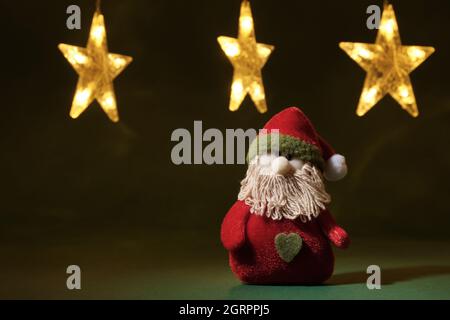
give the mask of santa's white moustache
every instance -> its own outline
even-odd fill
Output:
[[[283,218],[292,220],[298,218],[305,222],[319,215],[331,201],[330,195],[326,192],[322,173],[309,163],[305,163],[301,169],[298,169],[285,176],[278,174],[274,174],[265,168],[259,166],[256,157],[249,165],[245,178],[241,183],[241,188],[237,199],[244,201],[250,207],[253,214],[264,215],[275,220],[279,220]]]

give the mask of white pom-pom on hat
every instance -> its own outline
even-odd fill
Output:
[[[324,177],[329,181],[336,181],[340,180],[346,176],[348,171],[348,170],[345,157],[339,154],[334,154],[334,155],[330,157],[326,163],[324,173]]]

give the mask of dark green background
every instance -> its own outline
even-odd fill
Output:
[[[450,168],[450,61],[450,1],[394,1],[403,44],[435,46],[436,52],[411,75],[421,116],[414,120],[390,98],[385,98],[363,118],[356,117],[355,111],[365,76],[365,72],[338,47],[339,41],[374,42],[376,32],[365,28],[367,6],[382,1],[252,1],[258,41],[275,45],[275,50],[263,72],[269,112],[261,116],[248,99],[235,114],[227,110],[232,68],[216,42],[218,35],[236,36],[240,1],[104,0],[103,9],[106,19],[110,52],[133,55],[134,61],[115,82],[121,120],[120,124],[112,124],[96,103],[74,121],[68,115],[78,76],[56,48],[61,42],[85,47],[95,1],[2,1],[0,26],[2,31],[1,70],[1,140],[0,298],[191,298],[254,297],[309,298],[367,297],[363,279],[351,275],[363,271],[371,263],[391,268],[391,282],[449,273],[450,211],[448,207]],[[353,237],[354,246],[337,262],[339,279],[330,294],[322,294],[331,287],[319,287],[316,296],[280,288],[263,295],[239,285],[228,270],[226,255],[219,242],[220,221],[235,200],[246,166],[175,166],[170,162],[171,134],[175,128],[186,128],[193,132],[193,120],[202,120],[205,128],[260,128],[273,115],[288,106],[299,106],[306,112],[322,135],[341,153],[346,155],[350,170],[346,180],[328,185],[333,198],[332,209],[338,220]],[[70,264],[79,264],[83,271],[83,289],[80,293],[65,290],[65,268]],[[75,3],[82,7],[82,31],[70,31],[65,27],[67,6]],[[440,297],[450,286],[449,276],[424,281],[423,285],[430,287],[430,295],[413,297]],[[409,297],[405,292],[418,292],[413,282],[411,290],[383,296],[393,298]],[[359,283],[359,289],[352,289],[351,283]]]

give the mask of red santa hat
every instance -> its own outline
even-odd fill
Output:
[[[267,122],[262,131],[255,140],[251,143],[248,154],[248,161],[252,160],[255,156],[271,152],[272,145],[271,138],[279,137],[279,152],[281,156],[289,156],[298,158],[305,162],[309,162],[323,171],[324,175],[327,180],[335,181],[344,177],[347,172],[347,168],[344,156],[336,154],[333,149],[317,132],[311,122],[303,112],[298,107],[289,107],[274,116]]]

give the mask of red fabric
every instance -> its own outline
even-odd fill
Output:
[[[270,134],[271,130],[279,130],[280,134],[288,135],[318,147],[322,152],[323,157],[325,161],[335,154],[333,148],[322,138],[321,138],[308,118],[298,107],[288,107],[271,118],[263,128],[267,130],[267,134]]]
[[[322,230],[328,239],[337,247],[342,249],[346,249],[350,244],[350,240],[348,235],[346,231],[337,225],[334,219],[329,211],[325,210],[326,211],[322,211],[318,218]]]
[[[257,284],[315,284],[324,282],[332,275],[334,267],[334,256],[330,245],[330,241],[340,247],[346,247],[349,242],[348,237],[344,230],[337,226],[328,211],[323,211],[318,218],[303,224],[299,219],[293,220],[284,219],[276,221],[270,218],[260,216],[250,213],[250,207],[241,201],[237,201],[227,214],[222,225],[221,236],[223,245],[229,252],[229,258],[231,269],[240,280],[246,283]],[[275,247],[275,237],[280,233],[293,233],[299,234],[303,241],[302,249],[289,264],[280,258]]]
[[[334,155],[335,153],[334,149],[320,136],[319,137],[319,141],[322,152],[323,159],[326,161]]]
[[[221,233],[221,239],[224,246],[228,251],[233,251],[241,247],[245,243],[246,237],[246,230],[245,232],[249,211],[249,207],[245,205],[245,203],[241,201],[237,201],[229,211],[225,217],[222,224]]]

